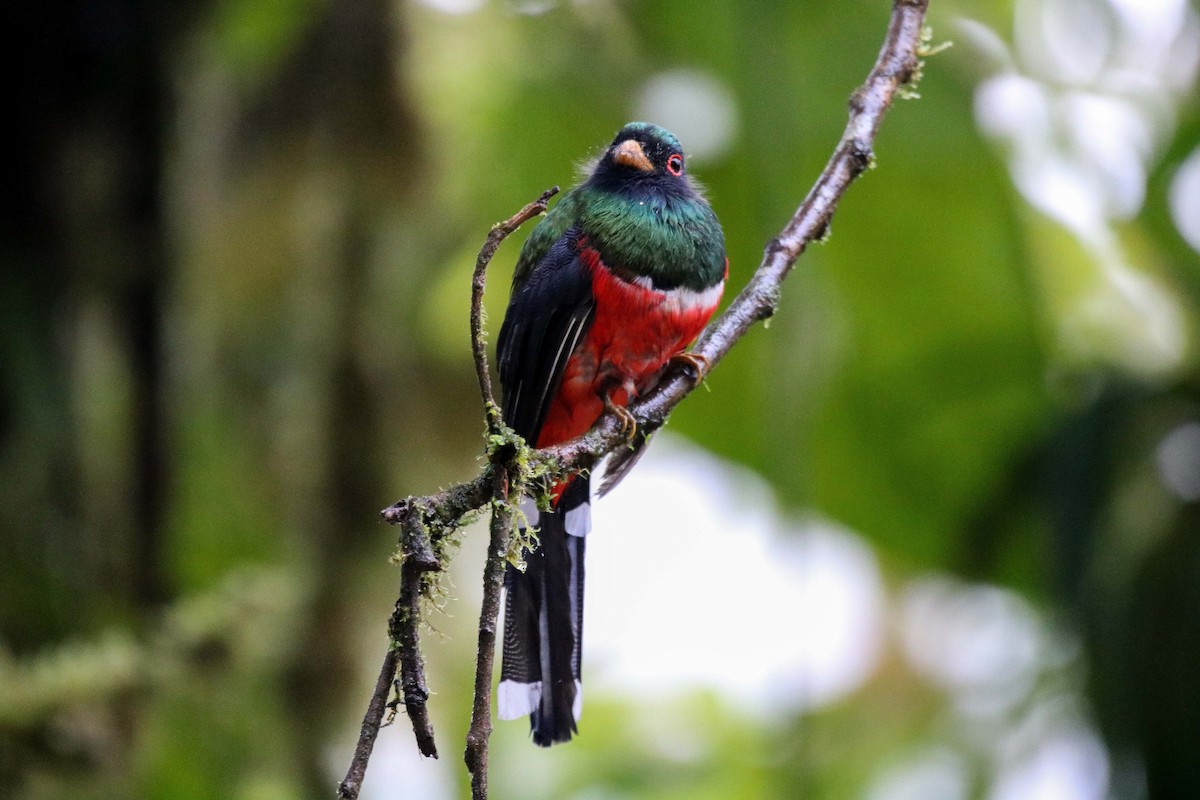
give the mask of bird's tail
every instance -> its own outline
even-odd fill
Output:
[[[586,475],[572,479],[552,511],[527,513],[529,524],[538,526],[539,545],[533,553],[525,552],[526,568],[523,573],[510,564],[505,575],[506,596],[501,679],[498,690],[498,711],[501,719],[514,719],[529,714],[533,741],[542,747],[571,740],[582,707],[581,667],[585,536],[590,528],[589,484]]]

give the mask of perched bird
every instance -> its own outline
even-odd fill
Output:
[[[721,298],[728,269],[723,233],[715,214],[688,176],[680,143],[672,133],[649,123],[630,123],[619,132],[582,183],[567,193],[534,229],[521,252],[497,346],[505,422],[529,442],[543,448],[583,435],[609,406],[620,409],[654,385],[671,359],[680,355],[710,319]],[[583,702],[580,679],[585,537],[590,528],[590,478],[585,473],[553,488],[551,509],[540,513],[528,498],[523,503],[528,525],[537,527],[538,547],[525,555],[526,570],[507,566],[502,671],[498,693],[499,717],[509,720],[529,714],[534,743],[545,746],[570,740]]]

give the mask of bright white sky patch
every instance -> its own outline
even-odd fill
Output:
[[[401,711],[396,726],[387,728],[377,739],[361,790],[360,800],[389,800],[398,796],[398,787],[404,787],[403,796],[433,800],[454,798],[454,779],[450,771],[455,765],[453,760],[435,760],[422,757],[414,743],[411,730],[403,731],[408,722]],[[351,758],[353,739],[348,739],[345,747],[334,750],[329,759],[329,774],[340,781]]]
[[[421,3],[432,9],[445,13],[459,15],[472,13],[481,9],[485,5],[485,0],[420,0]]]
[[[1063,349],[1085,363],[1096,360],[1115,362],[1138,374],[1153,375],[1176,369],[1185,359],[1190,330],[1178,297],[1151,272],[1138,267],[1118,235],[1115,223],[1136,217],[1143,209],[1149,175],[1174,130],[1179,107],[1196,78],[1200,47],[1200,23],[1182,0],[1109,0],[1110,9],[1095,0],[1018,0],[1015,9],[1015,52],[998,54],[999,37],[986,35],[978,23],[965,25],[965,33],[996,70],[976,87],[975,111],[978,127],[1007,151],[1011,180],[1030,205],[1068,229],[1076,238],[1094,267],[1085,290],[1064,298],[1056,320]],[[1192,181],[1184,168],[1172,184],[1172,213],[1182,234],[1196,245],[1186,230],[1200,226],[1177,208],[1200,206],[1200,176]]]
[[[865,794],[866,800],[963,800],[970,796],[970,774],[963,755],[946,747],[930,747],[904,762],[893,765],[882,772],[869,786]]]
[[[967,713],[996,715],[1027,697],[1037,676],[1047,643],[1040,622],[1031,606],[1017,594],[995,586],[965,584],[945,577],[929,577],[911,582],[904,591],[900,603],[900,635],[906,657],[918,672],[954,693],[958,708]]]
[[[1023,62],[1030,65],[1043,74],[1066,83],[1090,83],[1098,79],[1105,65],[1105,59],[1112,45],[1113,32],[1103,5],[1092,0],[1018,0],[1015,11],[1015,43]]]
[[[1003,768],[988,800],[1103,800],[1108,796],[1109,762],[1105,747],[1093,732],[1084,728],[1069,728],[1045,739],[1030,753]]]
[[[1200,149],[1196,149],[1177,170],[1171,184],[1169,199],[1172,218],[1180,234],[1195,251],[1200,252]]]
[[[607,691],[620,695],[674,695],[698,688],[710,689],[751,710],[788,712],[828,703],[857,688],[871,673],[881,648],[883,589],[873,553],[859,538],[822,520],[796,524],[780,520],[771,494],[762,479],[665,433],[659,435],[632,477],[594,506],[594,533],[588,537],[585,637],[585,692]]]
[[[1163,481],[1178,497],[1188,502],[1200,500],[1200,423],[1189,422],[1179,426],[1166,435],[1156,449],[1156,459]]]
[[[679,138],[688,156],[699,160],[713,160],[724,154],[732,143],[738,127],[737,111],[732,95],[726,85],[709,74],[693,70],[673,70],[659,73],[651,77],[642,88],[635,102],[635,117],[655,123],[671,131]]]

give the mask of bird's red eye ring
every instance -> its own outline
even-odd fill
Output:
[[[677,176],[682,175],[684,163],[683,156],[679,154],[672,154],[667,161],[667,170],[673,175]]]

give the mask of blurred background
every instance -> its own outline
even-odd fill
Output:
[[[475,475],[484,432],[466,335],[470,265],[488,228],[555,183],[565,186],[626,120],[651,119],[677,132],[728,234],[733,297],[822,167],[844,126],[847,98],[874,62],[890,11],[884,0],[820,3],[657,0],[220,0],[190,3],[73,0],[12,6],[9,134],[0,249],[0,797],[282,800],[331,796],[346,767],[383,650],[398,579],[381,507]],[[1200,798],[1200,100],[1200,4],[1183,0],[933,0],[934,39],[955,45],[929,61],[916,100],[896,102],[877,143],[877,164],[845,197],[828,240],[805,254],[769,327],[754,329],[676,413],[638,470],[597,508],[589,556],[586,704],[577,741],[545,752],[530,744],[524,721],[497,724],[490,781],[494,798],[796,798],[1068,800]],[[421,761],[404,717],[381,734],[362,798],[456,798],[468,791],[460,756],[468,720],[484,531],[465,532],[444,600],[424,638],[442,759]],[[494,339],[522,232],[499,252],[487,296]]]

